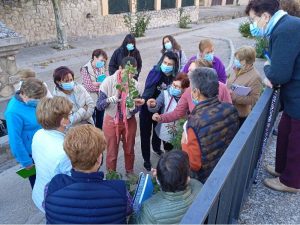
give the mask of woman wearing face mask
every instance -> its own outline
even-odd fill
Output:
[[[179,60],[180,70],[183,69],[184,66],[187,62],[187,58],[184,52],[181,48],[181,47],[177,42],[174,37],[170,35],[167,35],[163,37],[162,42],[162,48],[161,53],[163,54],[168,51],[172,51],[177,54]]]
[[[179,67],[177,54],[173,53],[171,50],[163,54],[162,61],[158,65],[154,66],[152,70],[149,73],[146,80],[145,87],[142,97],[146,102],[151,98],[157,98],[162,91],[166,90],[168,86],[172,84],[174,78],[178,71]],[[149,171],[151,170],[150,153],[150,143],[152,127],[155,128],[157,123],[151,120],[153,113],[149,112],[147,105],[146,104],[142,106],[140,113],[140,126],[141,144],[141,148],[144,161],[144,165],[145,169]],[[162,154],[161,148],[160,150],[161,142],[154,131],[153,133],[152,138],[152,150],[158,155]]]
[[[68,67],[62,66],[54,70],[53,76],[54,82],[56,86],[53,92],[53,96],[61,96],[65,97],[73,103],[72,115],[70,117],[70,125],[74,126],[78,124],[94,124],[92,117],[95,108],[95,104],[92,98],[83,86],[74,82],[74,73]]]
[[[33,189],[32,196],[33,201],[37,207],[43,212],[44,212],[42,205],[44,198],[44,191],[46,186],[56,174],[69,174],[72,168],[71,163],[63,148],[64,134],[65,131],[70,122],[69,117],[72,111],[72,103],[64,97],[55,96],[54,98],[44,98],[39,104],[36,112],[38,121],[41,125],[42,129],[38,130],[35,134],[32,141],[32,158],[34,159],[36,170],[36,181]]]
[[[37,120],[36,115],[36,108],[38,103],[40,99],[46,96],[47,90],[43,82],[37,79],[33,78],[27,78],[22,84],[20,90],[16,92],[15,96],[11,99],[7,106],[5,113],[5,118],[7,123],[7,127],[9,139],[10,148],[14,157],[16,158],[17,162],[21,164],[22,167],[29,169],[34,165],[32,158],[32,150],[31,145],[33,136],[41,127]],[[35,176],[31,176],[29,179],[32,189],[35,182]]]
[[[152,98],[147,101],[148,110],[152,113],[155,113],[159,111],[163,113],[171,112],[175,109],[180,98],[183,93],[189,86],[189,81],[188,76],[184,73],[179,73],[175,78],[172,84],[157,97],[156,100]],[[158,137],[163,140],[164,148],[167,152],[173,149],[171,141],[174,137],[176,133],[176,128],[177,122],[172,122],[170,123],[158,124],[155,129]],[[172,136],[172,134],[172,127],[174,132]]]
[[[128,34],[124,39],[122,44],[119,48],[115,50],[110,60],[109,65],[109,74],[112,75],[118,70],[120,69],[120,66],[122,62],[122,59],[128,56],[134,57],[136,59],[137,63],[137,70],[138,74],[135,75],[133,79],[138,80],[139,73],[141,72],[142,65],[142,61],[139,50],[138,50],[136,46],[136,42],[135,38],[133,34]]]
[[[185,90],[180,99],[176,107],[173,111],[165,113],[160,115],[157,113],[153,114],[153,115],[152,119],[160,123],[167,123],[175,121],[185,117],[195,108],[195,105],[192,100],[190,92],[191,92],[191,88],[190,87]],[[219,101],[224,102],[232,103],[232,102],[229,90],[227,89],[226,85],[219,81],[219,88],[218,97]],[[210,65],[206,60],[200,59],[196,61],[191,63],[189,69],[189,74],[197,68],[202,67],[211,67],[211,63]]]
[[[280,86],[280,99],[283,109],[283,113],[279,125],[276,152],[275,168],[270,166],[265,167],[271,175],[278,177],[264,180],[265,185],[277,191],[290,192],[300,192],[300,147],[300,109],[299,111],[300,100],[300,19],[289,15],[285,11],[281,10],[277,0],[251,0],[246,9],[246,14],[249,15],[251,22],[251,33],[255,36],[264,36],[269,38],[269,59],[265,64],[264,71],[267,78],[264,82],[269,86]]]
[[[203,39],[205,40],[201,40],[199,44],[199,53],[196,55],[190,58],[186,65],[184,67],[182,71],[186,73],[188,73],[188,70],[191,63],[198,59],[203,59],[212,65],[212,69],[213,67],[216,71],[218,76],[218,80],[223,83],[226,84],[226,80],[227,78],[224,64],[223,63],[218,57],[214,55],[214,47],[213,42],[209,39]]]
[[[244,46],[239,49],[235,52],[234,67],[233,66],[234,73],[230,77],[228,81],[227,86],[230,90],[232,100],[234,105],[237,109],[239,114],[240,125],[241,127],[243,123],[251,111],[252,107],[254,106],[260,95],[262,88],[262,81],[259,72],[254,68],[254,64],[256,56],[256,52],[254,48],[250,46]],[[234,92],[233,89],[236,85],[243,86],[251,88],[251,89],[248,95],[244,96],[239,95]]]
[[[85,88],[89,93],[93,99],[95,103],[96,103],[98,99],[99,89],[101,84],[104,80],[106,77],[106,65],[108,57],[107,56],[106,52],[101,49],[97,49],[93,51],[91,60],[81,68],[80,72],[82,76],[83,84]],[[93,117],[95,124],[96,127],[102,129],[102,125],[103,121],[104,111],[99,111],[95,106],[95,110],[93,116]]]

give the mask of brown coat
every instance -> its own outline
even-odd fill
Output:
[[[239,116],[243,118],[248,116],[251,111],[252,108],[255,104],[258,99],[259,99],[262,88],[262,80],[258,71],[253,67],[243,73],[239,74],[241,75],[232,74],[228,80],[227,85],[229,89],[233,83],[239,85],[248,87],[252,88],[248,96],[239,96],[234,93],[231,94],[233,104],[237,108]]]

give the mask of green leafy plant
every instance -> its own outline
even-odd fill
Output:
[[[135,191],[137,183],[138,178],[131,177],[131,178],[125,181],[126,187],[131,196],[134,196]],[[112,170],[110,170],[106,175],[106,180],[122,180],[122,174]]]
[[[133,108],[134,106],[134,99],[138,98],[139,97],[139,93],[135,85],[135,81],[131,77],[130,79],[129,74],[135,74],[137,73],[137,69],[134,67],[128,62],[125,67],[122,78],[122,82],[121,83],[116,85],[116,89],[122,92],[126,92],[128,88],[128,94],[126,100],[126,107],[129,108]]]
[[[174,133],[171,134],[174,134],[174,138],[171,141],[172,146],[173,144],[173,149],[181,149],[181,141],[183,129],[183,126],[186,120],[187,119],[182,119],[178,120],[178,121],[176,125],[176,133],[172,130],[169,131]]]
[[[106,180],[122,180],[122,174],[112,170],[110,170],[106,175]]]
[[[190,28],[189,24],[192,22],[190,18],[190,15],[184,15],[184,10],[185,9],[181,8],[179,10],[179,19],[178,23],[179,27],[185,29]]]
[[[139,13],[134,15],[130,13],[129,13],[125,15],[124,16],[124,23],[127,28],[128,28],[130,33],[134,34],[135,37],[142,37],[144,36],[151,19],[151,17],[150,16],[143,13]]]
[[[241,23],[239,27],[239,31],[242,35],[244,37],[248,38],[252,38],[252,36],[250,30],[250,22],[246,21],[242,23]]]
[[[265,58],[264,54],[264,50],[267,50],[268,48],[268,40],[265,38],[256,38],[256,42],[255,46],[256,50],[256,57],[259,58]]]

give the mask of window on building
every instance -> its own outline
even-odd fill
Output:
[[[154,0],[137,0],[137,11],[143,11],[154,10]]]
[[[129,1],[127,0],[108,0],[109,14],[113,14],[126,13],[130,12],[129,5]]]
[[[182,7],[193,6],[194,6],[194,0],[182,0]]]
[[[174,8],[176,7],[176,0],[161,0],[161,9],[165,9]]]

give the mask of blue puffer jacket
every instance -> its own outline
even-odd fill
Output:
[[[18,91],[15,96],[11,99],[7,106],[5,113],[5,118],[7,122],[8,134],[9,138],[9,142],[12,153],[18,162],[24,167],[30,166],[33,162],[31,157],[32,151],[31,147],[32,143],[32,139],[37,130],[41,128],[40,124],[37,122],[36,113],[36,107],[28,105],[24,102],[22,100],[19,95]]]
[[[126,223],[126,215],[127,199],[125,182],[120,180],[103,180],[104,175],[102,172],[88,173],[79,172],[72,170],[71,173],[71,177],[63,174],[56,175],[49,184],[45,201],[45,208],[47,223],[52,224],[122,224]]]

